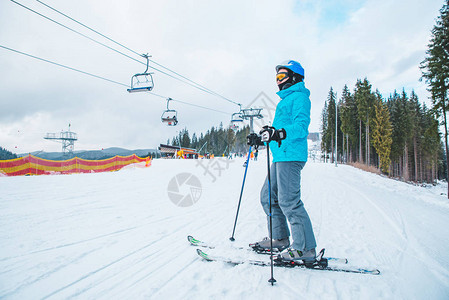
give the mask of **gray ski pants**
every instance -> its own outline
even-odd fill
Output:
[[[305,162],[292,161],[288,162],[277,162],[272,164],[270,172],[271,182],[271,195],[273,231],[273,239],[282,239],[290,236],[290,233],[287,221],[290,223],[293,241],[292,246],[294,249],[307,251],[316,247],[316,243],[311,222],[302,202],[300,192],[300,187],[301,171],[305,165]],[[267,177],[261,191],[260,199],[268,221],[268,231],[270,222],[269,213],[268,178]]]

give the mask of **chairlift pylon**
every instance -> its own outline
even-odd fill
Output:
[[[178,124],[177,115],[177,111],[172,109],[169,109],[169,102],[174,99],[170,98],[167,98],[167,108],[163,113],[161,117],[162,122],[167,124],[169,126],[175,126]]]
[[[146,70],[142,73],[139,73],[132,76],[131,81],[131,85],[129,89],[126,90],[130,93],[150,91],[152,90],[154,86],[154,82],[152,76],[153,73],[149,73],[148,71],[149,65],[149,58],[148,54],[143,54],[142,57],[146,58],[147,62],[146,66]]]

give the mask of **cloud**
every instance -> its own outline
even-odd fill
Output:
[[[46,3],[62,11],[139,53],[149,53],[154,60],[232,100],[247,105],[262,92],[274,100],[277,89],[274,80],[274,66],[280,62],[290,58],[299,60],[306,70],[306,85],[311,90],[312,108],[311,131],[318,131],[321,110],[330,87],[339,92],[346,83],[352,89],[357,78],[366,78],[386,96],[395,89],[414,88],[422,101],[428,96],[423,83],[418,82],[420,72],[417,64],[423,59],[430,32],[441,5],[441,1],[325,1],[228,1],[219,3],[207,1],[90,1],[64,2],[47,0]],[[60,147],[42,139],[43,133],[65,129],[70,121],[80,140],[75,145],[75,149],[97,149],[113,146],[129,148],[152,148],[174,136],[177,130],[187,127],[191,133],[203,131],[222,122],[226,125],[238,107],[222,99],[200,91],[158,72],[154,74],[154,93],[229,113],[223,114],[190,106],[177,102],[170,103],[178,111],[179,127],[168,127],[161,123],[160,116],[167,105],[164,99],[148,94],[128,94],[125,87],[94,78],[0,49],[0,106],[0,146],[12,148],[20,141],[22,151],[51,150]],[[0,44],[126,84],[134,73],[142,72],[145,66],[84,38],[31,13],[9,1],[1,1],[0,6]],[[133,53],[93,34],[33,1],[18,0],[23,3],[132,57],[144,61]],[[15,132],[16,128],[24,130],[20,137]]]

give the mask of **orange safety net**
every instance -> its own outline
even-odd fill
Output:
[[[120,156],[116,156],[108,159],[100,160],[87,160],[76,157],[68,160],[60,161],[48,160],[39,158],[30,154],[30,155],[15,159],[7,160],[0,160],[0,173],[8,176],[31,175],[69,174],[74,173],[90,173],[97,172],[116,171],[130,164],[144,162],[144,160],[148,166],[148,160],[145,158],[141,158],[134,154],[126,157]]]

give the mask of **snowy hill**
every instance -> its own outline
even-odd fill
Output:
[[[5,177],[0,179],[0,299],[310,299],[449,299],[449,203],[445,195],[446,185],[429,188],[417,187],[358,170],[348,166],[308,162],[302,174],[302,198],[311,218],[319,247],[325,247],[329,256],[349,258],[349,265],[381,269],[379,276],[296,269],[275,269],[276,286],[269,286],[270,268],[247,265],[234,266],[201,260],[186,240],[188,234],[221,246],[208,252],[238,258],[269,259],[254,253],[232,249],[230,239],[244,171],[241,159],[229,161],[221,157],[211,160],[155,160],[150,168],[128,167],[120,172],[55,176]],[[242,204],[233,245],[244,246],[266,236],[266,219],[259,203],[259,192],[266,173],[266,159],[262,152],[257,162],[250,162]]]

